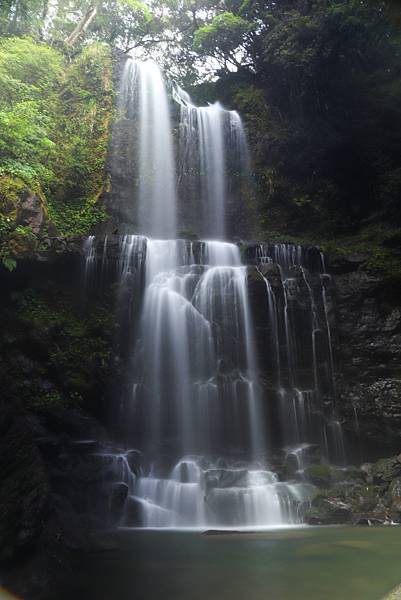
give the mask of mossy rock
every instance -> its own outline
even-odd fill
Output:
[[[22,197],[31,191],[22,180],[5,175],[5,176],[0,177],[0,211],[1,219],[8,223],[16,223],[18,210],[18,205]]]
[[[394,479],[401,476],[401,463],[398,457],[392,457],[390,458],[382,459],[373,464],[369,465],[369,472],[372,478],[374,483],[382,484],[391,482]]]
[[[348,523],[351,520],[353,511],[352,505],[341,498],[328,496],[327,494],[318,494],[314,500],[312,506],[305,514],[305,522],[311,524],[320,525],[324,525]]]
[[[305,515],[305,521],[310,524],[338,524],[350,522],[359,522],[361,518],[367,520],[378,519],[384,522],[386,512],[383,504],[382,491],[379,486],[372,486],[361,485],[357,483],[344,482],[326,490],[322,489],[313,500],[311,508]]]
[[[366,480],[366,474],[360,469],[353,466],[349,466],[345,468],[337,467],[332,467],[331,472],[333,482],[337,483],[342,482],[352,482],[359,483]]]
[[[310,482],[319,487],[324,488],[330,486],[332,482],[332,469],[329,465],[325,464],[315,464],[307,467],[304,472],[305,476]]]
[[[0,179],[0,258],[5,259],[24,257],[31,255],[36,249],[38,242],[37,236],[41,234],[47,224],[47,215],[46,200],[40,189],[34,190],[29,187],[21,180],[4,174]]]

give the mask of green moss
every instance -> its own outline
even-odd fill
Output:
[[[0,176],[0,260],[7,269],[12,270],[16,265],[16,258],[20,257],[32,252],[36,248],[38,241],[32,231],[31,227],[26,225],[21,225],[21,206],[23,202],[27,197],[35,194],[40,199],[44,213],[46,214],[45,200],[39,189],[33,191],[23,180],[7,175]]]
[[[332,480],[331,467],[325,464],[316,464],[308,466],[305,470],[305,477],[309,480],[314,484],[320,487],[326,487],[330,484]]]
[[[384,482],[389,482],[393,479],[401,475],[401,464],[397,457],[390,457],[392,458],[382,459],[371,465],[371,469],[370,472],[375,482],[383,483]]]
[[[32,410],[42,410],[57,406],[82,406],[95,410],[97,404],[107,388],[107,382],[110,376],[111,334],[112,310],[108,303],[107,293],[102,299],[92,303],[84,313],[71,295],[64,290],[60,290],[53,284],[50,290],[26,290],[22,292],[15,292],[12,297],[12,306],[8,309],[13,316],[12,327],[9,333],[6,326],[0,345],[0,349],[3,360],[0,360],[0,381],[3,388],[7,389],[7,394],[23,402],[26,407]]]
[[[15,221],[17,214],[17,205],[22,195],[28,191],[27,185],[21,180],[7,175],[0,176],[0,218],[8,221],[6,222]]]
[[[260,235],[260,239],[274,243],[280,243],[284,242],[303,245],[317,245],[334,260],[344,258],[352,254],[359,254],[363,258],[362,263],[365,270],[370,273],[388,279],[401,281],[401,249],[400,245],[401,233],[401,228],[395,228],[385,224],[371,224],[363,227],[353,234],[339,236],[331,239],[321,235],[290,235],[277,230],[264,230]]]
[[[39,394],[40,393],[29,395],[27,399],[26,406],[27,408],[35,410],[45,410],[51,408],[62,407],[66,407],[66,401],[58,390],[53,390],[48,392]]]

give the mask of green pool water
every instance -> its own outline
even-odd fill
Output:
[[[102,552],[77,555],[70,585],[64,598],[79,600],[231,600],[379,600],[401,581],[401,528],[396,527],[378,528],[310,528],[249,534],[250,533],[207,535],[191,532],[153,531],[122,531],[119,535],[119,549]]]

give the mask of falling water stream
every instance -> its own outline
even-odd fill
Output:
[[[137,191],[136,214],[137,227],[142,234],[173,239],[176,235],[176,182],[174,152],[171,131],[170,108],[165,83],[159,68],[155,61],[137,62],[130,59],[125,64],[120,92],[119,107],[136,121],[139,140],[134,142],[137,146],[137,176],[139,183]]]
[[[332,446],[342,449],[341,428],[336,425],[334,408],[327,417],[328,398],[335,396],[333,356],[327,292],[330,282],[321,265],[316,272],[302,247],[283,244],[256,246],[244,262],[239,246],[226,241],[227,212],[235,185],[231,172],[242,169],[248,158],[245,132],[238,112],[225,110],[219,103],[198,108],[181,88],[173,87],[173,96],[180,106],[177,173],[185,180],[189,210],[204,241],[175,239],[182,224],[178,212],[177,182],[168,89],[155,62],[137,63],[128,59],[123,73],[118,106],[136,123],[137,140],[130,150],[136,157],[138,186],[133,191],[132,210],[136,215],[138,235],[128,234],[120,238],[118,266],[120,298],[128,298],[126,289],[142,289],[139,314],[132,320],[124,320],[135,332],[130,353],[127,385],[120,406],[122,421],[141,457],[141,466],[132,470],[126,451],[111,452],[116,482],[123,481],[129,486],[126,507],[119,524],[132,525],[132,509],[134,505],[137,525],[150,528],[213,528],[264,527],[299,523],[311,497],[312,487],[301,477],[311,445],[319,446],[329,458]],[[266,288],[264,310],[269,324],[268,355],[273,371],[270,395],[260,377],[262,357],[258,349],[249,293],[249,268],[245,262],[250,262]],[[295,474],[285,477],[274,468],[271,428],[278,429],[284,461],[291,455],[296,463]],[[99,261],[102,273],[107,267],[107,237],[103,240],[99,257],[93,236],[86,242],[85,282],[94,271],[94,262]],[[298,290],[304,290],[302,315],[295,311]],[[278,268],[278,288],[268,272]],[[279,403],[278,427],[274,426],[274,406]]]

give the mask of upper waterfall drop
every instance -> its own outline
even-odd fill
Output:
[[[139,139],[139,145],[137,149],[137,170],[138,184],[136,220],[138,231],[145,235],[167,239],[175,238],[177,233],[177,218],[176,173],[169,104],[166,86],[160,69],[154,61],[139,62],[129,59],[125,65],[122,77],[120,107],[124,109],[127,115],[137,121],[137,131]]]
[[[178,236],[204,239],[229,240],[235,237],[249,237],[251,228],[252,183],[249,155],[245,131],[241,118],[236,111],[226,109],[219,103],[197,107],[187,93],[164,77],[157,64],[152,61],[140,62],[126,56],[119,80],[117,99],[117,117],[114,123],[110,148],[109,167],[111,178],[111,190],[107,197],[110,211],[114,218],[115,225],[121,233],[145,235],[155,239],[174,239]]]
[[[231,212],[239,209],[242,200],[241,193],[242,180],[249,177],[249,152],[243,123],[238,113],[232,110],[227,110],[218,102],[205,106],[197,107],[186,92],[177,86],[174,91],[174,97],[180,105],[180,120],[179,161],[182,180],[186,195],[198,202],[198,210],[196,214],[198,234],[215,239],[225,239],[229,232],[228,221]],[[186,219],[190,220],[191,215],[186,215]]]

